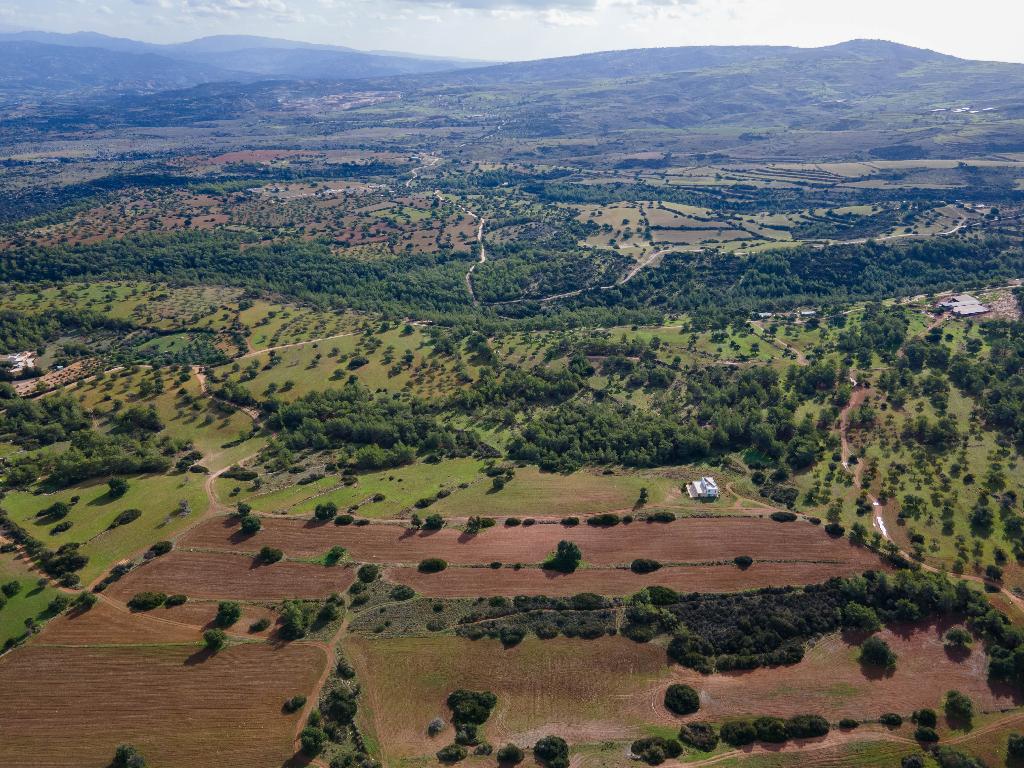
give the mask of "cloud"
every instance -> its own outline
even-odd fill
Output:
[[[598,6],[597,0],[403,0],[404,4],[411,5],[425,5],[458,9],[488,11],[502,10],[547,12],[553,9],[584,11],[594,11]]]
[[[156,6],[166,11],[174,12],[188,18],[203,17],[235,18],[246,15],[285,21],[300,21],[303,15],[283,0],[133,0],[137,5]]]

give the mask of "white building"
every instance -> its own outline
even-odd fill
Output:
[[[33,353],[29,351],[19,353],[0,355],[0,363],[9,369],[10,373],[15,375],[19,374],[26,368],[34,366],[34,357]]]
[[[719,497],[719,489],[715,480],[711,476],[706,476],[687,484],[687,492],[691,499],[715,499]]]
[[[989,311],[989,307],[983,304],[976,298],[969,294],[959,294],[943,300],[938,303],[938,308],[950,310],[955,315],[961,317],[973,316],[983,314]]]

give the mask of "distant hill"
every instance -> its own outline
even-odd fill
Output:
[[[321,79],[342,80],[437,72],[480,65],[480,62],[400,54],[367,53],[350,48],[252,36],[226,35],[207,37],[179,44],[160,45],[88,32],[69,34],[42,32],[0,33],[0,98],[8,100],[106,92],[141,93],[188,87],[213,82],[247,82],[259,79]]]

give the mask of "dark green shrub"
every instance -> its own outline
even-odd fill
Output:
[[[314,513],[315,519],[325,522],[335,517],[337,513],[338,509],[337,505],[333,502],[327,502],[316,505]]]
[[[261,528],[261,521],[256,515],[247,514],[240,519],[240,529],[243,534],[248,535],[255,535]]]
[[[884,713],[879,718],[879,722],[884,725],[890,727],[901,727],[903,723],[903,717],[897,713]]]
[[[147,611],[163,605],[167,598],[167,594],[155,592],[143,592],[135,595],[129,600],[127,604],[130,609],[134,611]]]
[[[633,560],[630,567],[632,572],[639,574],[645,574],[654,572],[658,570],[662,567],[661,563],[653,559],[639,558],[634,560]]]
[[[439,530],[444,527],[445,522],[443,517],[439,514],[435,513],[427,516],[424,520],[423,527],[426,530]]]
[[[1014,759],[1020,759],[1024,758],[1024,736],[1017,734],[1010,734],[1008,738],[1007,749],[1008,756]]]
[[[830,730],[830,724],[825,718],[818,715],[797,715],[786,720],[785,726],[788,737],[797,739],[821,737],[827,735]]]
[[[450,764],[463,760],[468,754],[466,747],[458,744],[450,744],[440,749],[436,754],[437,759],[441,762]]]
[[[303,754],[310,757],[315,757],[322,753],[328,741],[327,733],[320,728],[313,726],[306,726],[300,734],[300,743]]]
[[[565,540],[563,540],[558,543],[555,553],[544,562],[543,568],[556,571],[563,573],[571,573],[575,571],[582,559],[582,554],[580,549],[575,543]]]
[[[724,723],[720,729],[720,736],[723,741],[728,744],[735,747],[743,746],[751,744],[757,740],[758,733],[753,723],[747,720],[739,720]]]
[[[719,738],[714,726],[709,723],[696,721],[683,725],[679,732],[679,739],[682,743],[704,752],[711,752],[718,746]]]
[[[152,545],[149,551],[154,557],[161,556],[168,553],[172,550],[173,546],[172,542],[168,541],[159,541]]]
[[[365,564],[360,566],[357,572],[357,578],[364,583],[372,583],[380,576],[380,567],[374,564]]]
[[[792,522],[796,520],[797,516],[795,513],[787,511],[775,511],[770,516],[771,519],[777,522]]]
[[[108,482],[108,496],[113,499],[121,498],[127,491],[129,487],[128,482],[121,478],[113,477]]]
[[[675,521],[676,517],[674,513],[667,511],[659,511],[646,515],[645,520],[650,523],[669,523]]]
[[[852,718],[844,718],[839,721],[839,726],[841,729],[845,729],[849,730],[858,728],[860,725],[860,721]]]
[[[227,639],[226,633],[220,629],[209,629],[204,632],[203,636],[206,648],[212,652],[216,652],[220,650],[226,645]]]
[[[238,602],[230,601],[224,601],[219,603],[217,613],[214,620],[215,624],[220,627],[229,627],[236,623],[240,617],[242,612],[241,606]]]
[[[132,509],[128,509],[118,514],[108,527],[108,529],[113,529],[130,523],[142,516],[142,510],[133,508]]]
[[[734,558],[734,563],[741,569],[745,569],[750,567],[753,562],[753,558],[745,555],[741,555]]]
[[[546,736],[537,741],[533,748],[534,758],[548,768],[568,768],[569,762],[569,749],[565,740],[557,736]]]
[[[676,715],[685,715],[697,712],[700,706],[699,696],[696,690],[687,685],[679,684],[672,684],[667,688],[664,698],[665,707]]]
[[[654,736],[637,739],[631,744],[630,751],[649,765],[659,765],[667,759],[673,759],[682,755],[682,746],[677,740]]]
[[[523,761],[525,757],[524,751],[515,744],[509,743],[498,750],[496,754],[497,762],[502,765],[515,765]]]
[[[390,591],[390,599],[397,601],[405,601],[415,597],[415,591],[410,587],[406,585],[397,585]]]
[[[342,514],[336,517],[334,521],[335,525],[342,526],[347,526],[352,524],[355,518],[351,514]]]
[[[257,559],[261,562],[268,565],[278,562],[283,559],[284,555],[283,551],[280,549],[268,546],[264,546],[257,555]]]
[[[781,718],[768,716],[764,716],[754,720],[753,724],[757,734],[757,739],[764,742],[773,743],[781,743],[787,741],[788,735],[786,724]]]
[[[926,708],[914,711],[911,718],[914,723],[918,725],[934,728],[937,724],[937,715],[934,710]]]
[[[569,527],[573,527],[579,525],[579,518],[572,516],[570,517],[566,517],[561,519],[560,523],[564,526]]]
[[[944,703],[944,707],[947,717],[954,719],[965,720],[969,721],[973,717],[974,711],[973,704],[970,698],[966,695],[956,690],[951,690],[947,692]]]
[[[935,729],[931,727],[921,725],[916,728],[914,736],[915,739],[921,742],[935,742],[939,740],[939,737]]]
[[[897,657],[888,644],[881,637],[873,636],[866,639],[860,646],[859,660],[864,664],[881,668],[890,669],[895,667]]]
[[[829,523],[824,528],[824,529],[828,535],[835,538],[842,537],[845,533],[845,528],[841,525],[837,523]]]
[[[182,594],[175,594],[167,597],[164,603],[164,607],[172,607],[184,604],[186,603],[188,599],[186,595]]]
[[[443,571],[448,567],[448,563],[444,560],[440,558],[426,558],[419,563],[418,570],[423,573],[437,573]]]
[[[264,617],[252,622],[249,627],[249,632],[254,633],[262,632],[269,627],[271,622],[268,618]]]
[[[595,527],[611,527],[617,525],[622,521],[619,515],[612,513],[603,513],[588,517],[586,521],[588,525]]]
[[[305,706],[307,699],[305,695],[298,694],[285,701],[283,706],[283,710],[288,713],[293,713]]]
[[[22,588],[22,584],[14,579],[3,584],[0,590],[6,597],[10,598],[15,596],[21,592]]]
[[[120,745],[116,748],[113,760],[110,764],[110,768],[145,768],[145,760],[134,746],[124,744]]]

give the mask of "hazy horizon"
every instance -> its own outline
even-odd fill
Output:
[[[75,0],[13,0],[0,11],[0,28],[7,31],[92,32],[155,43],[175,43],[213,35],[255,35],[370,50],[497,61],[536,59],[608,50],[695,45],[785,45],[816,48],[859,38],[885,40],[970,59],[1024,63],[1016,31],[1024,26],[1024,5],[1011,6],[1003,0],[978,0],[967,15],[960,4],[909,0],[898,5],[880,0],[867,0],[857,6],[801,0],[726,0],[714,3],[709,0],[383,0],[377,3],[360,0],[108,0],[98,3]],[[1000,25],[990,24],[993,13],[1000,15]]]

